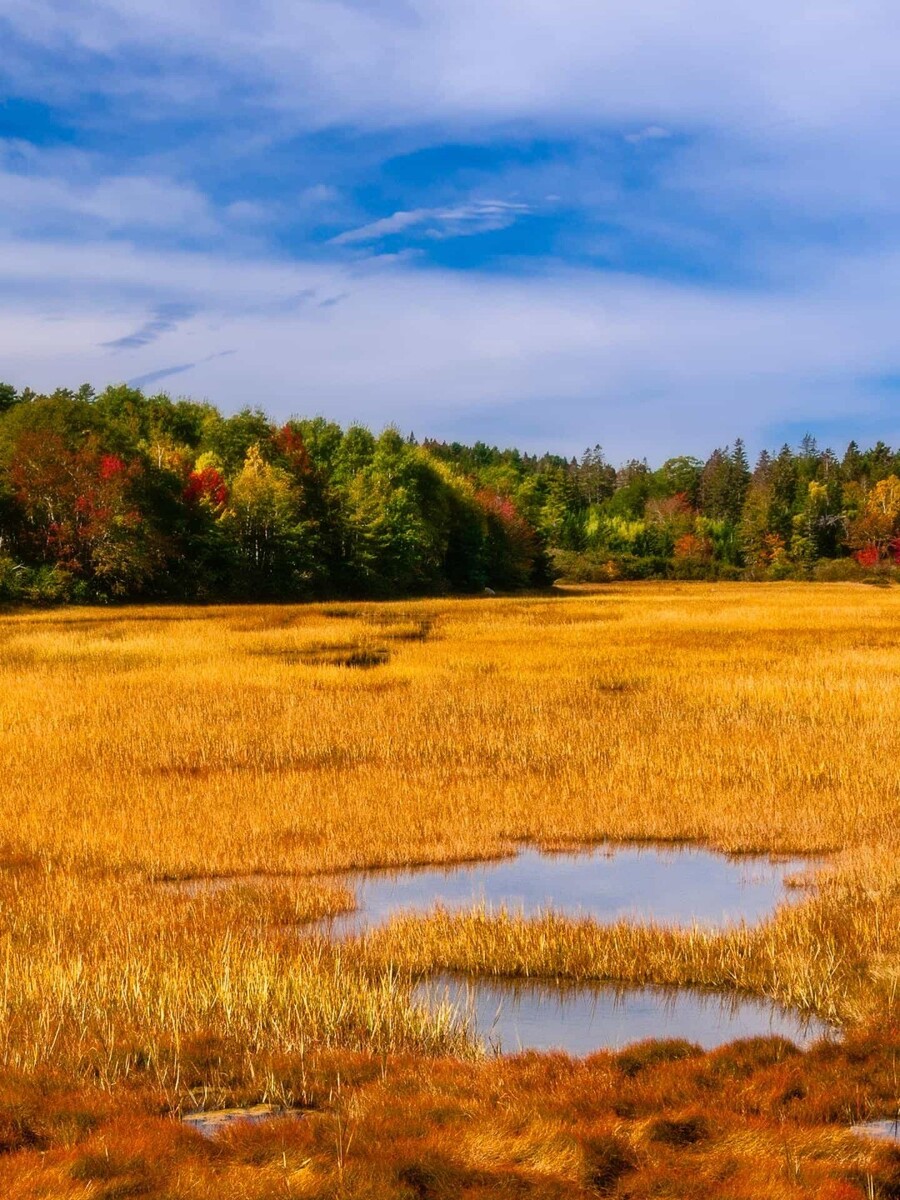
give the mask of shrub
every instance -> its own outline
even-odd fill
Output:
[[[675,558],[671,564],[669,573],[673,579],[681,581],[689,581],[706,580],[712,577],[714,570],[711,564],[707,561],[695,558]]]
[[[735,582],[743,580],[745,577],[744,572],[738,567],[728,564],[719,564],[716,573],[716,577],[719,581],[728,582]]]
[[[77,579],[68,571],[57,566],[43,566],[22,571],[19,577],[19,589],[15,598],[34,604],[52,604],[72,602],[87,602],[95,597],[86,581]]]
[[[579,552],[555,549],[552,553],[552,571],[556,577],[570,582],[589,583],[601,583],[614,581],[619,578],[614,561],[608,553],[595,551]]]
[[[665,557],[653,556],[639,556],[628,554],[619,554],[612,559],[618,579],[634,581],[666,578],[669,562]]]
[[[7,556],[0,554],[0,602],[19,599],[22,581],[24,569]]]
[[[838,559],[820,559],[816,564],[813,570],[813,579],[819,582],[856,582],[864,578],[866,571],[852,558],[842,558]]]
[[[777,559],[770,565],[766,571],[766,579],[770,581],[781,581],[803,577],[803,570],[786,559]]]

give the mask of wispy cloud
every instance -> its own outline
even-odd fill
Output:
[[[208,355],[198,361],[165,367],[150,371],[127,380],[129,386],[137,388],[144,388],[170,377],[187,372],[201,365],[235,354],[235,350],[228,350]]]
[[[190,315],[192,310],[189,306],[178,304],[163,304],[157,309],[155,315],[145,322],[132,333],[100,344],[104,348],[118,351],[136,349],[151,344],[156,341],[163,335],[176,329],[180,321]]]
[[[137,388],[143,388],[168,378],[188,371],[194,368],[197,364],[192,362],[183,364],[161,368],[132,378],[127,381],[129,386]]]
[[[869,381],[898,369],[893,313],[900,302],[900,244],[869,258],[834,260],[828,273],[807,287],[751,294],[555,266],[530,277],[420,270],[392,259],[361,272],[354,266],[288,265],[270,260],[124,250],[107,255],[102,245],[54,247],[37,244],[0,247],[0,360],[13,383],[45,388],[84,378],[101,386],[110,381],[110,353],[98,347],[136,307],[122,296],[122,279],[138,277],[167,297],[179,292],[197,311],[165,336],[165,358],[154,342],[119,352],[122,376],[145,385],[190,374],[191,390],[233,408],[263,401],[275,415],[290,416],[302,403],[340,419],[399,424],[438,435],[460,436],[463,422],[471,437],[500,420],[509,440],[578,453],[588,434],[618,456],[700,450],[743,433],[753,445],[775,421],[825,421],[851,416],[877,400]],[[15,286],[19,258],[34,270],[46,269],[46,292],[55,296],[57,321],[48,327],[43,296],[24,300]],[[305,305],[288,312],[271,308],[271,297],[296,295],[306,285],[325,296],[349,293],[338,306]],[[82,335],[87,321],[111,332],[90,342]],[[220,358],[223,341],[241,352]]]
[[[421,236],[441,239],[479,234],[506,228],[531,211],[528,204],[497,200],[481,200],[459,205],[440,208],[427,208],[396,212],[390,216],[347,231],[332,239],[334,245],[344,245],[377,241],[397,234],[415,231]]]

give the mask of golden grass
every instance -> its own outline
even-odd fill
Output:
[[[900,650],[894,594],[860,587],[657,587],[535,600],[456,601],[353,608],[345,619],[310,608],[85,611],[7,616],[0,625],[0,739],[8,801],[0,818],[0,840],[13,852],[50,856],[54,861],[168,874],[244,871],[309,871],[501,853],[512,839],[689,838],[731,850],[825,850],[881,843],[895,825],[900,784],[891,753],[900,689]],[[390,662],[369,670],[305,662],[302,655],[329,645],[389,648]],[[399,619],[434,621],[426,640],[390,641]]]
[[[766,995],[859,1028],[896,1023],[900,1015],[900,792],[895,749],[900,710],[900,596],[854,585],[652,585],[566,591],[551,597],[283,607],[91,609],[0,616],[0,963],[0,1067],[27,1073],[53,1068],[112,1088],[140,1073],[175,1105],[283,1098],[272,1055],[304,1057],[324,1050],[472,1054],[445,1012],[429,1016],[409,1004],[412,976],[435,969],[736,988]],[[816,890],[757,928],[707,932],[474,913],[397,922],[365,939],[337,947],[304,923],[353,904],[333,872],[360,867],[460,860],[507,853],[522,839],[553,847],[605,839],[702,841],[720,850],[828,854]],[[579,1154],[555,1126],[546,1136],[530,1125],[502,1151],[527,1172],[574,1179]],[[490,1154],[472,1135],[471,1170],[491,1173]],[[199,1067],[193,1045],[208,1036],[219,1049]],[[222,877],[222,887],[172,885],[172,881]],[[525,1161],[538,1144],[540,1166]]]

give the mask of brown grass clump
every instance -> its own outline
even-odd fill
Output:
[[[838,1101],[852,1108],[863,1082],[871,1092],[891,1086],[876,1059],[859,1044],[851,1054],[830,1045],[799,1055],[776,1039],[763,1039],[718,1051],[647,1062],[636,1074],[624,1071],[619,1057],[601,1053],[579,1062],[554,1054],[479,1061],[399,1055],[383,1060],[337,1052],[310,1055],[304,1065],[314,1104],[298,1115],[260,1124],[231,1126],[213,1141],[158,1114],[163,1095],[122,1083],[111,1091],[84,1088],[68,1105],[80,1113],[81,1135],[63,1136],[62,1114],[44,1118],[42,1143],[0,1157],[0,1194],[20,1200],[147,1195],[161,1200],[233,1198],[362,1196],[376,1200],[407,1200],[411,1197],[576,1197],[695,1197],[699,1185],[714,1195],[781,1200],[855,1200],[896,1195],[900,1153],[853,1137],[840,1127],[821,1123],[811,1093],[816,1080],[825,1081]],[[50,1113],[63,1085],[46,1078],[27,1084],[9,1076],[0,1081],[3,1104],[25,1108],[25,1089],[42,1090]]]

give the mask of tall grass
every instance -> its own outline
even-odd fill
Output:
[[[70,1044],[78,1027],[164,1031],[233,1025],[256,1040],[294,1038],[307,991],[318,996],[304,1019],[310,1037],[357,1039],[383,1018],[327,1017],[319,1000],[328,994],[338,952],[296,930],[305,920],[353,903],[324,873],[359,867],[466,859],[506,853],[521,838],[555,846],[596,839],[699,839],[719,849],[829,853],[833,864],[815,897],[785,909],[761,928],[722,935],[585,926],[552,918],[528,923],[471,916],[398,926],[366,948],[344,947],[339,971],[366,992],[368,972],[382,978],[394,965],[738,986],[853,1023],[898,1002],[899,784],[891,749],[900,708],[900,607],[894,593],[851,585],[747,587],[653,585],[628,589],[574,590],[551,598],[255,608],[77,610],[8,615],[0,619],[0,744],[5,800],[0,816],[5,974],[6,1051],[24,1061]],[[250,878],[243,889],[184,895],[152,881],[233,875]],[[408,1044],[414,1016],[387,1022],[399,1044]],[[376,647],[379,665],[353,663]]]
[[[611,1059],[566,1086],[585,1089],[568,1102],[553,1059],[532,1069],[556,1107],[543,1125],[529,1106],[528,1067],[481,1063],[449,1012],[424,1013],[410,1001],[413,979],[432,970],[699,985],[756,992],[844,1023],[866,1051],[847,1051],[839,1071],[824,1052],[818,1070],[830,1080],[827,1098],[804,1076],[811,1111],[829,1119],[863,1115],[895,1090],[885,1049],[900,1018],[900,785],[893,750],[900,709],[900,602],[893,591],[851,586],[655,586],[572,590],[548,598],[258,608],[128,608],[0,616],[0,1147],[5,1116],[25,1102],[3,1101],[4,1071],[17,1080],[54,1078],[74,1094],[151,1086],[158,1110],[291,1094],[325,1107],[320,1119],[283,1137],[284,1170],[258,1148],[234,1159],[227,1183],[178,1142],[192,1164],[172,1195],[509,1195],[529,1179],[538,1195],[596,1195],[617,1174],[645,1170],[647,1192],[678,1194],[666,1155],[703,1154],[665,1141],[694,1110],[673,1113],[675,1125],[651,1125],[671,1100],[663,1085],[631,1113]],[[354,903],[335,871],[509,854],[521,839],[552,847],[602,839],[696,840],[725,851],[806,852],[827,857],[814,888],[758,926],[720,932],[615,924],[607,928],[550,914],[526,921],[513,914],[437,913],[334,945],[310,922]],[[737,1115],[721,1132],[716,1171],[731,1157],[737,1195],[782,1194],[765,1190],[777,1168],[785,1190],[831,1186],[826,1168],[810,1164],[869,1162],[882,1152],[798,1132],[778,1143],[777,1124],[742,1144]],[[106,1165],[120,1151],[94,1146],[20,1170],[0,1155],[0,1182],[10,1196],[126,1194],[153,1176],[156,1138],[117,1175]],[[740,1099],[739,1111],[780,1114],[798,1086],[785,1066],[762,1066],[761,1098]],[[9,1117],[8,1146],[39,1146],[50,1117]],[[675,1094],[700,1105],[705,1085],[665,1076]],[[378,1184],[379,1137],[391,1140],[394,1164]],[[587,1119],[588,1095],[605,1095],[603,1115]],[[349,1096],[341,1100],[340,1073],[358,1073]],[[438,1135],[442,1120],[458,1130],[449,1144]],[[810,1191],[840,1199],[865,1192]]]

